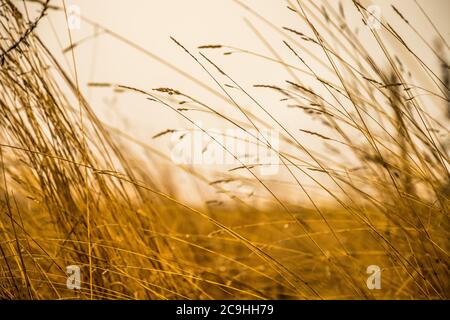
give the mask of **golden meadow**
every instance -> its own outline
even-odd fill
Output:
[[[449,299],[449,196],[450,105],[447,30],[439,30],[418,2],[412,2],[434,28],[436,41],[430,43],[400,10],[392,5],[396,24],[403,24],[401,32],[357,1],[338,2],[288,1],[279,5],[297,20],[297,25],[277,25],[244,2],[234,1],[249,16],[278,32],[283,50],[276,49],[258,29],[253,30],[272,55],[219,43],[184,43],[182,39],[172,38],[173,45],[198,67],[198,72],[210,79],[200,85],[221,99],[221,107],[236,111],[239,117],[231,117],[203,99],[199,92],[185,92],[183,88],[142,88],[120,83],[90,83],[92,90],[111,90],[138,97],[152,108],[165,108],[173,111],[173,118],[185,120],[186,128],[170,128],[155,135],[151,141],[141,141],[101,121],[80,88],[77,74],[66,71],[36,31],[49,14],[68,14],[65,1],[23,1],[2,0],[0,6],[0,172],[0,298],[10,299]],[[193,165],[172,162],[171,157],[151,144],[187,128],[200,131],[237,162],[234,167],[212,171]],[[237,128],[252,137],[254,142],[275,153],[280,176],[264,176],[259,170],[265,163],[246,163],[204,127],[196,126],[196,112],[207,113],[230,128]],[[286,81],[262,84],[256,77],[251,87],[240,84],[239,74],[230,75],[215,57],[231,58],[238,52],[286,70]],[[274,115],[273,105],[258,97],[264,91],[297,116],[317,124],[317,131],[295,127]],[[104,33],[154,59],[143,47],[100,24],[84,20]],[[66,268],[72,264],[81,267],[81,289],[68,290]],[[380,266],[382,289],[369,290],[366,281],[370,264]],[[202,190],[210,190],[226,201],[207,197],[200,203],[187,203],[176,194],[202,194]],[[280,143],[275,149],[265,136],[254,134],[269,128],[279,132]],[[421,39],[420,45],[433,52],[424,60],[409,42],[410,37]],[[77,43],[71,39],[65,55],[75,67]],[[192,188],[170,177],[179,171],[199,188]],[[369,42],[358,37],[362,28],[369,30]],[[359,23],[359,30],[346,24],[350,16]],[[288,193],[301,196],[301,203],[283,195]],[[239,192],[242,185],[251,186],[253,192]],[[407,57],[415,63],[413,68],[401,62]],[[197,82],[197,74],[184,74]],[[24,6],[39,13],[30,15]],[[304,138],[315,143],[305,145]]]

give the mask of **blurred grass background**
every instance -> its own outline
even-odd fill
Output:
[[[58,51],[49,47],[37,30],[53,15],[67,17],[68,3],[53,1],[1,1],[0,111],[1,141],[0,296],[6,299],[363,299],[448,299],[449,133],[449,79],[447,31],[435,26],[424,4],[412,3],[433,29],[433,42],[426,39],[408,16],[394,6],[383,7],[382,19],[374,21],[370,11],[358,1],[323,3],[288,1],[280,8],[293,19],[284,25],[273,24],[270,16],[263,16],[249,3],[236,2],[250,17],[246,24],[266,51],[203,39],[192,45],[175,35],[170,42],[184,61],[170,60],[171,69],[201,86],[201,91],[177,81],[147,85],[118,78],[86,80],[77,70],[87,62],[76,52],[84,43],[73,37],[71,28],[56,31],[68,38],[63,62]],[[261,163],[248,164],[236,153],[236,164],[229,166],[200,166],[173,163],[170,158],[170,132],[199,130],[210,139],[212,127],[238,128],[251,137],[253,130],[276,129],[280,134],[280,145],[276,150],[261,136],[256,141],[277,154],[279,173],[272,177],[260,173]],[[135,100],[161,123],[146,139],[139,139],[126,130],[134,125],[117,126],[99,116],[95,95],[99,91],[129,97],[126,112],[133,113]],[[96,22],[82,21],[95,28],[91,41],[104,34],[118,41],[112,50],[130,48],[154,60],[160,59],[146,49],[152,45],[137,43]],[[270,66],[262,79],[234,57],[239,52]],[[82,273],[82,290],[68,290],[66,285],[68,265],[80,265]],[[382,289],[370,291],[366,285],[368,265],[381,266]],[[253,22],[258,21],[279,35],[276,41]],[[195,126],[198,119],[206,123],[205,128]],[[212,138],[208,143],[227,149]],[[274,78],[269,70],[280,70]],[[94,61],[103,61],[100,53]]]

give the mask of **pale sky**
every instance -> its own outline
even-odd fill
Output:
[[[247,20],[276,48],[288,63],[298,64],[298,60],[290,54],[282,44],[282,37],[232,0],[66,0],[66,6],[77,5],[80,9],[81,15],[115,32],[121,36],[171,63],[197,79],[206,82],[217,89],[202,69],[184,52],[168,38],[172,35],[194,53],[198,53],[197,46],[205,44],[223,44],[273,56],[250,27]],[[233,111],[206,91],[169,68],[107,34],[101,34],[94,38],[95,28],[85,21],[81,21],[80,29],[71,31],[74,42],[89,37],[74,50],[80,87],[101,119],[110,124],[124,130],[129,134],[167,153],[169,149],[168,140],[151,140],[152,136],[166,129],[186,127],[186,122],[171,111],[150,103],[142,97],[135,94],[125,93],[118,94],[107,88],[88,88],[88,82],[108,82],[127,85],[147,90],[157,87],[171,87],[205,100],[222,112],[232,115]],[[265,92],[251,87],[255,84],[282,84],[290,77],[284,68],[264,60],[243,54],[223,56],[223,51],[210,51],[206,53],[258,99],[262,100],[270,111],[290,128],[314,129],[318,125],[286,108],[279,106],[279,101]],[[401,33],[408,35],[412,34],[395,15],[389,4],[394,3],[415,28],[428,40],[436,38],[436,34],[413,0],[396,1],[378,0],[374,1],[360,1],[366,6],[373,4],[380,5],[383,20],[394,18]],[[63,54],[61,49],[69,46],[67,27],[63,12],[49,11],[48,20],[39,26],[38,32],[63,64],[72,70],[70,53]],[[286,26],[310,34],[308,29],[286,6],[286,2],[281,0],[241,0],[277,26]],[[448,13],[450,9],[450,0],[418,0],[448,42],[450,38]],[[411,43],[425,61],[431,56],[419,38]],[[343,0],[346,13],[356,10],[349,0]],[[349,23],[359,23],[360,18],[352,18]],[[62,6],[62,1],[56,0],[53,4]],[[338,1],[329,1],[336,9]],[[256,110],[256,106],[249,106],[250,110]],[[217,127],[217,123],[207,123]],[[311,60],[320,69],[318,63]],[[306,140],[311,138],[302,136]]]

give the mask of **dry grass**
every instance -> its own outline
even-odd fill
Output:
[[[195,125],[193,109],[209,113],[232,127],[238,127],[249,135],[264,128],[274,128],[280,131],[282,143],[277,153],[284,179],[259,175],[258,164],[249,165],[233,154],[238,164],[235,168],[212,174],[190,166],[171,164],[168,156],[118,130],[105,125],[98,119],[78,88],[77,77],[66,73],[34,31],[47,10],[65,10],[40,0],[42,13],[32,24],[11,0],[2,0],[0,22],[0,142],[1,171],[0,202],[0,297],[4,299],[245,299],[340,299],[344,298],[449,299],[449,208],[450,186],[449,163],[449,68],[444,55],[436,50],[435,58],[442,66],[438,73],[419,58],[405,40],[384,20],[381,29],[397,40],[403,50],[397,53],[388,48],[376,30],[372,30],[372,40],[382,55],[383,65],[346,24],[344,9],[335,10],[329,5],[317,6],[314,1],[289,1],[287,10],[298,17],[299,23],[309,27],[309,35],[296,30],[295,26],[276,26],[250,8],[241,4],[252,16],[278,31],[284,40],[284,51],[277,50],[254,28],[255,32],[273,53],[273,57],[221,44],[203,45],[198,51],[189,48],[175,38],[173,42],[199,65],[199,72],[206,72],[212,81],[201,84],[242,116],[238,119],[230,118],[200,99],[177,88],[142,89],[119,84],[91,84],[139,95],[148,105],[171,109],[189,125]],[[248,54],[286,69],[290,76],[285,83],[255,83],[254,88],[245,88],[211,57],[219,52],[232,57],[237,53]],[[205,199],[206,205],[185,204],[176,197],[178,185],[151,167],[168,164],[202,186],[193,193],[208,188],[228,197],[228,201]],[[287,127],[257,96],[261,89],[269,91],[288,107],[318,123],[317,130]],[[82,290],[74,291],[66,289],[66,269],[67,265],[80,265],[83,275]],[[366,286],[366,267],[373,264],[382,267],[382,290],[368,290]],[[355,0],[352,9],[366,23],[370,13]],[[282,197],[287,189],[305,199],[301,206]],[[99,29],[145,53],[143,48],[98,25]],[[414,59],[418,67],[409,71],[397,57],[407,56]],[[255,193],[242,195],[232,182],[254,186]],[[144,150],[149,160],[134,154],[134,143]],[[412,32],[419,33],[397,9],[393,8]],[[308,147],[299,137],[315,139],[317,148]],[[160,140],[175,130],[169,129],[153,137]],[[245,98],[257,108],[251,112],[241,100]],[[256,142],[272,149],[269,140],[258,138]],[[283,56],[297,59],[295,65],[284,62]],[[424,78],[432,84],[431,89],[418,81]],[[317,71],[311,66],[319,64],[325,71]],[[443,53],[449,47],[442,38]],[[307,54],[320,48],[320,55]]]

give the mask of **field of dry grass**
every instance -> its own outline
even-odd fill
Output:
[[[420,35],[420,31],[395,7],[391,7],[405,28],[400,35],[388,21],[374,21],[369,11],[357,1],[352,1],[352,12],[325,3],[318,6],[314,1],[287,1],[284,9],[298,17],[298,24],[308,27],[310,33],[299,32],[296,25],[278,26],[240,2],[245,13],[279,31],[284,49],[282,53],[266,43],[273,57],[246,50],[248,54],[285,69],[288,75],[284,83],[254,83],[254,87],[244,88],[237,75],[231,76],[212,56],[219,54],[227,56],[243,50],[218,43],[191,45],[173,37],[173,45],[198,65],[198,71],[211,79],[203,86],[221,99],[223,105],[236,111],[240,118],[232,118],[206,102],[194,92],[184,92],[183,88],[138,88],[119,83],[90,83],[91,88],[101,87],[140,97],[150,107],[171,109],[174,116],[209,137],[238,163],[232,168],[210,172],[191,165],[171,162],[170,156],[102,122],[80,90],[77,75],[66,71],[34,30],[50,11],[64,13],[64,1],[24,1],[42,13],[32,16],[25,15],[21,1],[0,0],[0,299],[437,299],[449,299],[450,113],[448,43],[436,28],[437,45],[423,41],[435,54],[425,63],[409,44],[407,34]],[[265,176],[259,169],[265,163],[246,163],[206,129],[196,125],[194,110],[206,112],[229,126],[240,129],[277,156],[280,176]],[[257,94],[265,90],[286,106],[317,125],[314,131],[286,125]],[[373,51],[345,21],[351,13],[363,24],[380,23],[370,31]],[[185,203],[177,194],[200,193],[208,188],[228,200],[205,199],[203,204]],[[77,265],[81,268],[81,290],[71,290],[66,287],[66,266]],[[370,265],[381,266],[382,289],[368,290],[366,269]],[[279,131],[280,143],[276,148],[262,135],[253,134],[268,128]],[[193,189],[171,179],[174,171],[199,186]],[[105,27],[96,26],[127,45],[134,45]],[[401,49],[394,51],[379,34],[394,40]],[[295,202],[283,196],[289,191],[305,201]],[[413,70],[401,62],[406,56],[417,65]],[[239,192],[238,186],[251,185],[251,193]],[[166,138],[173,129],[154,136],[154,140]],[[309,51],[320,50],[314,63]],[[296,60],[296,65],[285,63],[285,56]],[[314,141],[313,147],[304,143],[302,136]],[[76,66],[73,51],[66,56]],[[159,167],[170,168],[165,172],[154,169]]]

